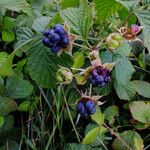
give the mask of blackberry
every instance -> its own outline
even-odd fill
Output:
[[[99,66],[97,67],[91,71],[91,73],[89,77],[89,80],[92,85],[102,87],[111,80],[110,74],[110,70],[106,68],[103,67],[103,66]]]
[[[68,46],[70,42],[70,40],[67,34],[64,29],[64,28],[61,24],[57,24],[53,29],[49,29],[45,30],[44,34],[43,32],[44,38],[42,39],[42,43],[46,46],[50,48],[53,53],[56,53],[60,51],[62,47],[63,48],[64,48]]]
[[[78,102],[77,107],[78,114],[79,112],[81,115],[82,116],[86,117],[93,114],[94,112],[95,114],[96,108],[96,103],[92,100],[88,98],[85,100],[82,99]]]

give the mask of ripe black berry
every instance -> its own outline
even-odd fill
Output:
[[[95,114],[96,109],[96,105],[95,101],[91,100],[92,99],[88,99],[84,100],[82,99],[78,102],[77,107],[77,109],[78,113],[82,114],[80,115],[86,117],[93,114],[94,112]]]
[[[62,47],[63,48],[64,48],[69,45],[70,41],[70,40],[67,34],[64,29],[64,28],[61,24],[57,24],[53,29],[49,29],[45,30],[44,34],[43,32],[44,38],[42,39],[42,43],[46,46],[50,48],[53,53],[56,53],[60,51]]]
[[[90,83],[94,85],[95,86],[103,87],[103,86],[111,80],[110,74],[110,70],[106,68],[103,67],[103,66],[99,66],[97,67],[91,71],[91,74],[89,78]]]

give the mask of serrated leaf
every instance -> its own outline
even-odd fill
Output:
[[[133,99],[136,93],[136,91],[132,83],[133,82],[129,82],[125,85],[120,84],[116,81],[115,80],[114,85],[116,92],[120,99],[126,100],[130,100]]]
[[[107,19],[118,10],[120,9],[121,5],[114,0],[94,0],[95,6],[96,4],[96,9],[98,21],[100,21],[100,22],[105,20]]]
[[[141,26],[145,27],[143,28],[144,42],[145,46],[149,49],[148,50],[150,54],[150,33],[149,35],[150,31],[150,10],[145,10],[141,8],[137,9],[133,12],[137,15],[137,16],[140,22]]]
[[[17,108],[17,103],[13,100],[9,98],[1,97],[0,98],[0,116],[2,116],[6,115],[11,112],[15,111]]]
[[[127,1],[119,0],[115,0],[121,4],[130,11],[131,11],[135,8],[139,1],[137,0]]]
[[[131,53],[132,48],[131,47],[129,43],[130,42],[124,41],[123,42],[121,45],[121,47],[120,45],[117,49],[113,50],[113,54],[115,58],[120,57],[118,58],[123,57],[124,58],[130,55]]]
[[[60,3],[61,9],[64,9],[68,7],[74,7],[78,5],[79,5],[79,0],[60,0]]]
[[[133,150],[143,150],[144,147],[142,138],[141,137],[137,132],[130,130],[126,131],[125,131],[120,134],[120,136],[125,143]],[[112,145],[113,149],[116,150],[128,150],[127,146],[121,141],[119,139],[115,139]]]
[[[5,31],[6,30],[3,31],[2,32],[2,40],[6,42],[13,42],[15,40],[15,36],[13,32],[11,31],[7,31],[9,30]]]
[[[34,21],[32,27],[35,31],[40,32],[44,32],[47,27],[49,23],[51,18],[49,17],[44,16],[44,17],[39,18],[35,20]]]
[[[139,94],[143,96],[143,97],[150,98],[150,91],[149,93],[150,89],[150,83],[149,83],[145,81],[135,80],[136,81],[132,81],[133,85],[135,89],[138,93]]]
[[[85,0],[81,0],[80,3],[80,7],[78,8],[71,8],[71,7],[61,11],[61,16],[64,21],[68,23],[67,24],[71,27],[70,28],[74,33],[79,35],[82,36],[83,39],[86,39],[88,35],[88,33],[92,20],[92,5],[88,5],[87,1]]]
[[[33,39],[34,38],[34,34],[32,30],[28,28],[24,27],[20,28],[22,29],[17,30],[16,35],[17,39],[17,43],[16,43],[15,47],[17,47],[24,43]]]
[[[105,119],[109,121],[110,120],[116,116],[118,115],[119,111],[118,107],[114,105],[110,105],[112,106],[107,107],[103,113],[105,114]]]
[[[115,66],[115,77],[117,78],[115,78],[118,83],[124,85],[126,85],[129,81],[131,78],[131,77],[135,70],[131,63],[126,59],[119,59]]]
[[[22,11],[29,14],[31,13],[31,8],[29,4],[28,4],[26,0],[1,0],[0,3],[0,10],[1,8],[5,9],[3,8],[18,12]]]
[[[8,17],[4,17],[3,26],[4,24],[3,30],[8,30],[15,26],[16,24],[16,20],[13,18]]]
[[[66,54],[67,55],[62,55],[59,57],[55,54],[54,54],[49,50],[51,49],[46,48],[42,43],[40,37],[40,40],[35,42],[33,46],[30,50],[30,53],[32,54],[29,55],[27,64],[30,74],[31,78],[36,81],[36,83],[43,87],[47,88],[51,88],[56,86],[57,81],[56,76],[57,71],[59,67],[57,66],[60,65],[66,67],[68,67],[72,65],[72,60],[70,56]]]
[[[150,104],[149,102],[139,101],[133,101],[135,102],[131,102],[129,105],[130,110],[132,114],[133,118],[142,123],[150,123]]]
[[[31,85],[29,81],[14,77],[9,77],[7,80],[6,86],[5,89],[5,94],[4,92],[5,96],[6,96],[13,99],[17,99],[24,98],[31,95],[33,90],[33,86]]]
[[[0,75],[3,76],[9,76],[13,75],[14,72],[13,71],[12,64],[15,53],[14,51],[13,53],[12,53],[1,62],[0,63]]]
[[[100,108],[97,108],[95,113],[92,115],[91,116],[92,120],[94,120],[98,125],[102,125],[104,122],[105,115],[98,110]]]
[[[87,133],[85,137],[82,142],[84,144],[89,144],[93,143],[93,141],[97,138],[99,134],[101,134],[107,130],[102,126],[99,127],[96,127]]]

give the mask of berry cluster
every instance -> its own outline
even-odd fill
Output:
[[[91,71],[91,74],[89,78],[90,83],[92,83],[92,85],[102,87],[111,80],[110,74],[110,70],[106,68],[103,67],[103,66],[99,66],[97,67]]]
[[[78,113],[82,114],[80,115],[86,117],[93,114],[94,112],[95,114],[96,108],[96,104],[93,100],[89,99],[86,99],[86,101],[80,100],[82,101],[79,101],[77,105],[77,109]]]
[[[56,53],[60,51],[62,47],[63,48],[66,48],[64,47],[68,46],[70,41],[68,36],[64,29],[64,28],[61,24],[57,24],[53,29],[47,29],[44,33],[44,37],[42,41],[44,45],[50,48],[53,53]]]

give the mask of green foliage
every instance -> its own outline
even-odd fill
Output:
[[[6,96],[11,98],[13,99],[17,99],[24,98],[32,94],[33,90],[33,86],[31,85],[29,81],[14,77],[11,77],[7,79],[7,81],[5,89],[5,94]]]
[[[45,48],[45,46],[40,42],[42,41],[37,41],[33,46],[30,51],[31,51],[31,53],[28,59],[28,67],[30,74],[30,75],[36,82],[36,83],[45,88],[50,88],[55,87],[57,82],[56,77],[56,73],[59,67],[57,66],[59,65],[68,64],[65,66],[69,66],[72,64],[72,60],[71,59],[68,55],[64,55],[64,57],[59,57],[51,53],[49,49]],[[65,62],[63,61],[65,58]]]
[[[107,130],[102,126],[98,127],[97,127],[88,132],[82,142],[84,144],[90,144],[96,139],[99,134],[101,134]]]
[[[107,19],[117,11],[121,8],[121,5],[114,0],[104,0],[106,1],[100,0],[94,0],[96,7],[96,9],[98,21],[100,21],[100,22],[105,20]]]
[[[30,5],[25,1],[27,0],[21,0],[23,1],[17,0],[1,0],[0,3],[0,9],[4,10],[7,9],[14,11],[20,12],[21,11],[25,12],[26,13],[30,14],[31,9]]]
[[[120,134],[120,136],[124,141],[125,142],[126,142],[129,147],[133,150],[138,150],[143,149],[144,145],[143,146],[143,141],[139,134],[137,132],[130,130],[126,131],[125,131]],[[128,149],[127,146],[118,139],[115,139],[112,145],[113,149],[116,150],[126,150]]]
[[[135,119],[139,121],[139,122],[146,123],[150,123],[150,111],[149,107],[150,109],[150,104],[149,102],[139,101],[133,101],[135,102],[131,102],[129,106],[130,108],[130,112],[131,110],[132,115],[134,118]]]
[[[90,28],[92,20],[92,5],[88,5],[87,1],[85,0],[81,0],[80,3],[80,4],[79,8],[75,8],[71,7],[61,11],[61,16],[64,21],[67,22],[67,23],[70,27],[73,32],[83,37],[83,39],[86,39],[88,35],[88,32]]]
[[[74,150],[79,149],[86,150],[91,148],[87,145],[74,143],[68,143],[70,144],[66,144],[64,147],[64,150],[68,150],[69,149]]]
[[[150,35],[150,0],[144,0],[141,1],[135,0],[130,1],[126,0],[49,0],[0,0],[0,149],[32,149],[36,150],[41,149],[50,150],[48,149],[99,150],[107,149],[122,150],[130,149],[135,150],[139,150],[148,149],[150,141],[148,130],[150,126],[150,91],[150,81],[149,77],[150,71]],[[56,24],[63,24],[67,35],[64,35],[70,39],[68,46],[62,46],[64,37],[60,35],[60,39],[55,40],[55,37],[49,41],[54,46],[61,46],[62,49],[57,53],[52,53],[52,48],[48,48],[41,42],[44,36],[51,37],[43,34],[46,29],[54,28]],[[58,82],[57,78],[59,67],[64,67],[71,72],[65,72],[63,78],[68,78],[71,73],[72,80],[67,84]],[[102,78],[97,78],[93,71],[101,67],[110,69],[110,73],[102,71]],[[131,31],[131,24],[138,24],[142,29],[138,34]],[[92,71],[92,82],[102,82],[102,86],[92,85],[89,79]],[[108,44],[113,39],[113,50]],[[116,37],[119,41],[118,43],[114,42]],[[110,77],[110,81],[105,84]],[[82,102],[80,107],[79,101]]]
[[[9,98],[0,97],[0,105],[1,103],[0,108],[0,116],[6,115],[11,112],[15,111],[17,108],[17,103],[13,100]]]
[[[79,5],[79,1],[81,0],[70,0],[72,1],[68,0],[60,0],[60,3],[61,9],[66,9],[67,7],[71,7],[78,6]]]
[[[134,87],[138,94],[142,95],[143,97],[150,98],[150,93],[149,92],[150,88],[150,84],[148,82],[135,80],[136,81],[132,81]]]

